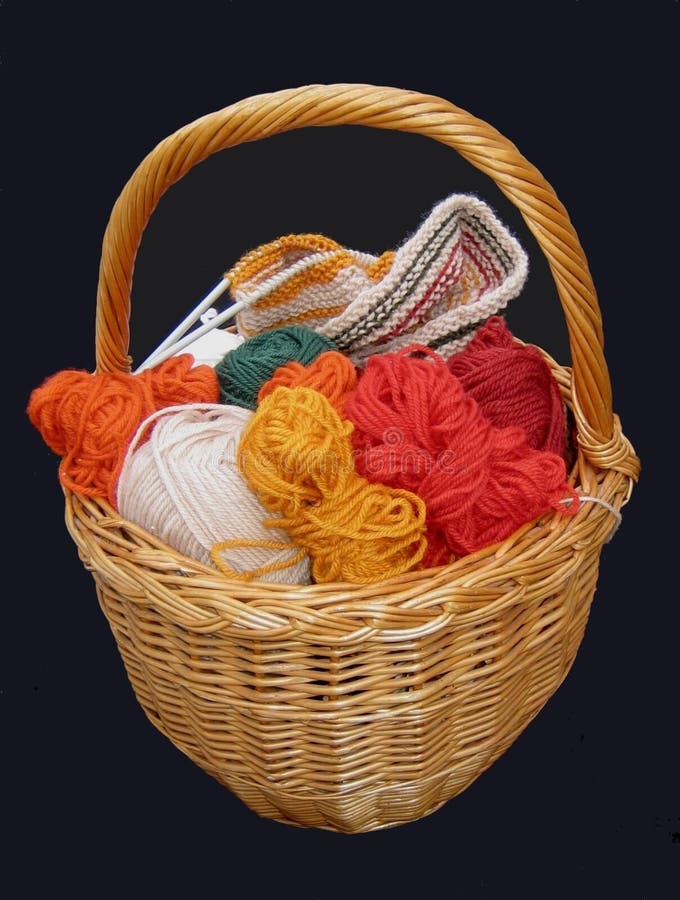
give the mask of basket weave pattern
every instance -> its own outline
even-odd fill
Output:
[[[101,607],[109,622],[137,698],[153,724],[179,748],[259,814],[290,823],[353,832],[387,827],[426,816],[468,786],[508,748],[566,677],[581,642],[597,580],[600,551],[616,524],[611,512],[598,503],[583,503],[575,517],[550,515],[517,531],[511,538],[440,569],[412,573],[380,584],[295,586],[233,582],[208,567],[180,555],[123,518],[104,502],[88,500],[66,491],[66,522],[84,564],[93,574]],[[129,371],[129,301],[134,260],[144,227],[165,190],[205,157],[226,147],[308,125],[360,124],[421,133],[447,144],[492,178],[521,211],[550,264],[569,328],[573,372],[546,356],[576,421],[579,453],[570,478],[576,488],[619,509],[628,499],[640,465],[612,410],[610,382],[603,353],[600,312],[585,258],[567,214],[543,176],[495,129],[439,98],[369,85],[316,85],[250,98],[191,123],[160,143],[138,167],[116,203],[104,238],[98,295],[96,345],[98,371]]]

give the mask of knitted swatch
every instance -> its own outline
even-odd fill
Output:
[[[469,195],[453,195],[437,205],[419,228],[396,252],[377,257],[345,249],[335,242],[318,235],[289,235],[244,256],[228,274],[234,299],[253,304],[240,313],[237,320],[240,333],[252,335],[292,322],[304,323],[333,340],[336,346],[358,363],[374,353],[392,351],[416,342],[437,349],[444,358],[463,347],[472,337],[475,330],[519,293],[527,276],[527,255],[484,202]]]
[[[370,480],[415,492],[425,501],[427,509],[428,549],[424,565],[441,564],[507,538],[520,526],[553,509],[573,514],[579,505],[575,492],[567,485],[565,463],[559,455],[531,449],[521,428],[494,428],[440,357],[425,348],[416,348],[429,358],[413,358],[402,353],[373,357],[345,405],[346,416],[356,424],[353,436],[356,469]],[[574,499],[568,506],[559,502],[567,495]]]
[[[126,455],[117,486],[118,508],[123,516],[141,526],[184,555],[205,563],[212,562],[228,576],[240,580],[257,579],[272,582],[297,584],[309,582],[309,558],[293,544],[283,530],[265,527],[264,523],[269,517],[241,476],[237,463],[238,443],[252,413],[239,407],[219,405],[189,405],[165,409],[141,423]]]
[[[267,510],[282,517],[275,520],[276,526],[286,530],[295,544],[307,550],[312,560],[312,574],[316,582],[336,582],[369,583],[401,574],[417,567],[425,552],[425,507],[421,499],[407,491],[370,483],[355,472],[351,442],[352,423],[341,420],[326,398],[320,392],[304,387],[289,388],[279,387],[263,400],[244,431],[239,450],[239,463],[245,479]]]
[[[450,357],[447,364],[450,372],[459,378],[466,392],[475,399],[484,415],[498,428],[515,425],[523,429],[531,447],[565,456],[566,424],[565,408],[558,384],[545,360],[537,348],[517,343],[501,317],[491,317],[463,351]]]
[[[96,374],[75,370],[64,370],[52,376],[32,392],[27,410],[30,419],[50,448],[62,458],[59,471],[60,482],[73,492],[92,497],[105,497],[115,507],[115,485],[129,443],[139,424],[152,413],[167,406],[189,403],[216,403],[219,398],[219,389],[214,370],[206,365],[192,368],[193,358],[189,353],[171,359],[138,374],[108,373]]]
[[[304,366],[294,361],[278,368],[271,379],[263,384],[258,395],[258,402],[260,402],[278,387],[307,387],[318,391],[326,397],[342,418],[345,399],[356,385],[357,377],[356,369],[347,356],[335,351],[329,351],[322,354],[308,366]]]
[[[226,354],[215,368],[220,388],[220,398],[223,403],[255,410],[259,391],[262,385],[271,378],[279,367],[294,360],[305,366],[326,351],[336,349],[332,341],[303,326],[285,326],[250,339]]]
[[[390,250],[379,257],[347,249],[332,239],[318,234],[291,234],[259,247],[243,256],[225,276],[230,282],[230,291],[234,300],[252,304],[237,316],[237,330],[247,338],[288,324],[304,324],[314,329],[343,312],[351,300],[384,277],[392,265],[395,254]]]

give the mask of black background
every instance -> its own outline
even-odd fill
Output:
[[[674,452],[677,255],[677,151],[669,125],[677,117],[677,2],[656,2],[605,15],[586,2],[546,3],[544,13],[518,4],[380,5],[276,4],[235,3],[109,5],[6,2],[1,72],[8,93],[5,139],[3,291],[12,418],[7,431],[2,660],[4,875],[17,897],[74,896],[271,896],[311,900],[341,897],[568,897],[669,898],[677,895],[680,865],[680,807],[677,774],[677,603]],[[544,173],[571,214],[598,288],[617,411],[643,462],[643,474],[617,535],[603,550],[598,590],[583,643],[567,680],[510,750],[465,792],[428,818],[389,831],[355,836],[292,828],[257,817],[180,753],[147,722],[133,695],[92,585],[65,530],[56,460],[23,414],[30,390],[59,368],[93,368],[94,304],[101,239],[111,207],[133,169],[157,142],[190,120],[252,94],[310,83],[343,81],[397,86],[443,96],[499,128]],[[139,361],[242,252],[288,231],[320,231],[358,249],[380,252],[402,241],[438,199],[461,189],[487,198],[531,253],[528,289],[508,310],[514,332],[568,362],[565,328],[548,269],[518,214],[491,182],[442,146],[412,135],[345,128],[308,130],[229,150],[203,164],[164,197],[142,241],[133,289],[132,352]]]

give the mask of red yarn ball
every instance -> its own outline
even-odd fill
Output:
[[[465,349],[449,358],[447,364],[450,372],[459,378],[465,390],[476,400],[485,416],[498,428],[517,425],[524,430],[530,446],[565,456],[566,422],[565,408],[558,385],[547,363],[537,348],[517,343],[502,317],[494,316],[485,323]]]
[[[423,565],[439,565],[507,538],[522,525],[555,508],[565,513],[577,511],[577,494],[567,485],[565,463],[560,455],[531,448],[521,427],[495,428],[482,412],[476,401],[448,369],[444,360],[428,348],[417,346],[398,353],[371,357],[361,378],[345,405],[345,414],[355,425],[353,436],[356,469],[369,480],[407,489],[417,494],[426,502],[429,545]],[[574,501],[566,506],[559,501],[570,495]],[[406,355],[417,351],[421,359]]]
[[[30,420],[53,451],[62,457],[59,473],[62,484],[74,492],[93,497],[106,497],[115,507],[115,487],[128,445],[141,422],[155,411],[169,406],[190,403],[218,403],[219,387],[214,369],[205,365],[192,368],[193,358],[189,353],[170,359],[137,375],[118,373],[93,374],[76,370],[64,370],[52,376],[32,392],[27,410]]]

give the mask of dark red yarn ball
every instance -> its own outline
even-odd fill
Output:
[[[517,343],[502,317],[494,316],[487,321],[463,351],[450,357],[447,363],[450,372],[459,378],[465,390],[476,400],[485,416],[498,428],[517,425],[525,431],[529,445],[535,448],[565,455],[566,430],[565,408],[558,385],[547,363],[537,348]]]

